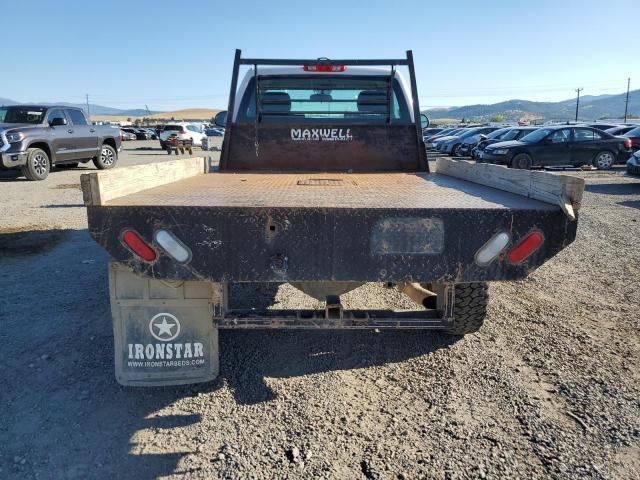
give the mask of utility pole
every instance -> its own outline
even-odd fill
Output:
[[[628,107],[629,96],[630,84],[630,78],[628,78],[627,87],[626,97],[625,102],[625,106],[624,121],[626,124],[627,119]]]
[[[150,119],[151,113],[147,104],[145,104],[145,107],[147,111],[149,117],[147,117],[147,122],[145,123],[151,123],[151,117]]]
[[[86,93],[86,100],[87,112],[87,116],[89,120],[90,121],[91,121],[90,118],[91,115],[90,114],[89,97],[88,93],[87,95]]]
[[[576,106],[575,119],[576,123],[578,120],[579,102],[580,97],[580,93],[583,89],[584,88],[579,88],[575,90],[577,93],[577,99]]]

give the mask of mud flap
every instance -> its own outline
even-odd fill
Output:
[[[218,329],[214,327],[212,319],[213,310],[226,304],[226,292],[221,284],[214,284],[209,282],[156,280],[133,273],[128,267],[116,262],[111,262],[109,268],[109,284],[114,332],[115,373],[118,383],[127,386],[163,386],[206,382],[215,379],[219,372]]]

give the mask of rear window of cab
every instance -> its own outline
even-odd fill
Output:
[[[321,123],[329,121],[333,123],[372,122],[376,123],[385,122],[387,118],[394,123],[410,123],[410,116],[408,106],[398,80],[393,79],[393,88],[389,92],[389,76],[338,77],[305,75],[288,77],[284,76],[273,76],[259,77],[258,86],[258,102],[256,102],[256,93],[255,78],[250,79],[240,104],[237,122],[242,123],[254,123],[256,119],[256,110],[260,113],[259,121],[266,123],[294,122],[313,123]]]

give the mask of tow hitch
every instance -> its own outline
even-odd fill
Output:
[[[342,322],[343,318],[343,307],[340,301],[340,297],[336,295],[330,295],[326,297],[325,316],[326,320],[334,320]]]

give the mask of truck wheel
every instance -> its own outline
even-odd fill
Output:
[[[532,159],[528,154],[522,153],[516,155],[512,160],[511,167],[517,169],[525,169],[529,170],[532,166]]]
[[[35,181],[44,180],[49,174],[51,167],[49,156],[44,150],[37,148],[27,148],[27,163],[21,167],[21,172],[28,180]]]
[[[597,169],[602,170],[609,170],[614,163],[614,157],[612,153],[608,151],[602,151],[597,154],[594,159],[593,164]]]
[[[474,283],[467,283],[455,284],[455,294],[453,310],[453,324],[451,328],[444,330],[445,333],[453,335],[464,335],[478,331],[483,324],[489,299],[488,284],[485,282],[478,282]],[[436,299],[437,305],[431,305],[431,307],[440,309],[444,307],[444,284],[423,284],[425,288],[431,290],[439,296],[430,298]]]
[[[100,170],[105,169],[109,169],[114,167],[117,161],[117,153],[115,149],[109,145],[103,144],[101,150],[100,155],[93,160],[94,165]]]

